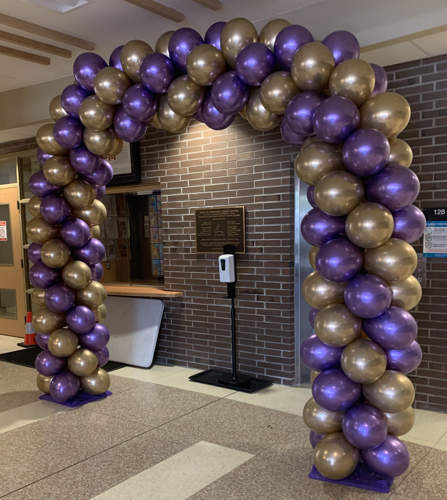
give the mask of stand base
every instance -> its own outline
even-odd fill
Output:
[[[37,346],[37,344],[33,344],[29,345],[24,344],[24,342],[20,342],[22,343],[17,343],[17,346],[27,348],[32,348]]]
[[[273,383],[266,380],[254,378],[244,375],[238,374],[237,380],[233,380],[231,373],[214,369],[210,369],[188,377],[192,381],[235,390],[248,393],[253,393],[270,386]]]
[[[346,478],[341,480],[332,480],[325,477],[319,473],[314,465],[308,476],[312,479],[358,488],[384,493],[389,493],[393,482],[393,478],[376,473],[370,470],[368,466],[360,462],[352,474]]]
[[[39,399],[51,402],[72,408],[77,408],[85,404],[93,402],[104,399],[112,394],[109,390],[104,393],[99,395],[93,395],[83,392],[79,392],[76,396],[65,402],[60,402],[56,401],[48,394],[43,394],[39,396]]]

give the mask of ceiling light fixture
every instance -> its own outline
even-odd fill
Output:
[[[70,12],[73,10],[88,4],[88,0],[25,0],[28,2],[48,9],[58,13],[63,14]]]

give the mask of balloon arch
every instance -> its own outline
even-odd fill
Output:
[[[332,32],[321,43],[305,28],[278,18],[266,24],[259,35],[253,24],[243,17],[211,25],[204,38],[190,27],[161,35],[154,50],[144,41],[134,40],[113,50],[108,63],[96,53],[81,53],[74,62],[74,81],[50,102],[50,115],[55,122],[40,126],[36,138],[41,169],[29,179],[33,196],[29,205],[33,218],[28,225],[30,272],[33,302],[40,304],[33,321],[39,346],[43,349],[36,359],[38,388],[57,402],[67,402],[81,391],[100,395],[109,388],[109,376],[103,368],[108,359],[109,332],[103,324],[105,291],[100,282],[105,248],[98,238],[107,210],[100,200],[114,173],[105,156],[119,154],[123,141],[134,142],[144,138],[148,124],[175,134],[184,131],[192,116],[214,129],[227,128],[238,113],[256,130],[267,131],[279,126],[284,142],[302,147],[295,160],[296,173],[308,186],[308,198],[314,208],[304,217],[301,229],[304,239],[311,244],[310,259],[315,270],[304,280],[303,295],[312,308],[310,317],[315,333],[301,345],[302,360],[312,369],[312,397],[305,406],[303,416],[309,428],[315,466],[322,476],[336,480],[348,477],[361,461],[376,473],[392,477],[403,473],[410,463],[407,448],[398,437],[412,429],[414,388],[406,374],[418,367],[422,350],[416,341],[417,325],[410,311],[421,299],[421,287],[413,275],[418,260],[411,244],[422,235],[425,223],[423,213],[413,205],[419,191],[419,179],[409,168],[413,157],[409,145],[397,137],[410,120],[410,104],[400,94],[386,92],[387,81],[384,69],[359,59],[359,44],[354,35],[345,31]]]

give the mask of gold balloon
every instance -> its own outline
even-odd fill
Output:
[[[107,216],[107,210],[104,204],[100,200],[95,199],[92,204],[85,208],[75,210],[74,213],[75,217],[81,218],[85,221],[90,225],[99,225],[103,223]]]
[[[419,282],[415,277],[411,275],[407,279],[392,282],[390,285],[392,292],[392,305],[400,307],[408,311],[417,306],[421,299],[422,295],[422,288]]]
[[[176,113],[182,116],[192,116],[197,112],[204,97],[205,89],[192,81],[186,74],[175,79],[170,85],[167,92],[168,103],[171,109]]]
[[[360,334],[362,323],[360,319],[352,314],[344,304],[333,304],[323,308],[316,314],[314,326],[315,333],[321,341],[328,345],[339,346],[345,346],[355,340]]]
[[[310,381],[311,385],[312,385],[317,376],[322,372],[315,370],[311,370],[310,377]]]
[[[280,114],[284,114],[286,108],[290,100],[298,93],[298,89],[291,77],[289,72],[285,71],[278,71],[273,73],[272,73],[263,80],[260,89],[260,98],[262,103],[267,110],[273,113]]]
[[[238,113],[241,118],[245,120],[248,120],[247,113],[247,109],[245,104],[244,106],[240,112]]]
[[[98,72],[94,81],[94,89],[97,97],[103,104],[111,105],[120,104],[122,100],[123,96],[127,89],[131,84],[131,82],[127,75],[122,71],[114,67],[105,67]],[[99,128],[89,126],[89,127],[98,130],[104,130],[104,128],[97,129]]]
[[[76,209],[83,209],[89,207],[93,202],[95,198],[95,191],[91,184],[82,180],[78,179],[67,185],[64,189],[64,195],[66,199],[70,206]]]
[[[280,124],[281,118],[280,116],[267,110],[260,99],[260,88],[254,88],[247,103],[246,108],[247,119],[250,124],[255,130],[264,131],[268,131],[274,129]]]
[[[102,304],[100,305],[92,308],[92,312],[93,311],[95,316],[95,320],[100,323],[102,323],[106,318],[107,314],[107,310],[106,305]]]
[[[33,287],[31,294],[31,300],[34,304],[39,306],[40,307],[41,307],[46,305],[45,300],[45,295],[46,291],[44,289],[34,288]]]
[[[328,280],[322,276],[316,271],[314,271],[305,278],[302,287],[302,293],[307,303],[312,307],[319,309],[332,304],[342,304],[344,301],[344,296],[345,282],[336,282]]]
[[[155,45],[155,52],[160,53],[166,56],[166,57],[170,57],[169,52],[169,42],[171,37],[174,32],[175,31],[168,31],[164,33],[158,38],[158,39]]]
[[[68,368],[72,373],[78,376],[83,377],[90,375],[96,370],[98,364],[98,360],[95,354],[91,351],[84,348],[82,348],[75,351],[67,360]]]
[[[40,253],[42,262],[47,266],[51,268],[59,268],[64,267],[69,260],[71,255],[70,249],[62,240],[58,239],[51,239],[43,244],[42,248]]]
[[[413,274],[417,266],[417,256],[416,252],[412,246],[404,240],[396,238],[392,238],[380,247],[370,249],[366,249],[364,257],[364,266],[367,271],[371,273],[379,276],[388,282],[401,281],[406,279]]]
[[[68,184],[73,181],[76,176],[76,172],[72,167],[67,157],[59,156],[54,156],[45,161],[42,168],[43,173],[47,181],[52,184],[59,186],[64,186]]]
[[[394,229],[394,220],[390,211],[381,204],[366,202],[360,204],[350,212],[346,220],[346,233],[351,242],[360,247],[365,248],[374,248],[383,245],[391,236]]]
[[[39,373],[38,373],[36,377],[36,383],[39,390],[44,393],[49,394],[50,392],[50,385],[52,380],[52,376],[46,376]]]
[[[376,95],[367,100],[360,109],[361,121],[360,128],[373,128],[378,130],[388,137],[392,137],[397,135],[405,129],[409,121],[411,113],[410,107],[406,99],[401,95],[394,92],[386,92]]]
[[[164,129],[171,133],[179,133],[183,132],[186,128],[189,122],[189,117],[183,116],[175,112],[170,106],[168,102],[168,97],[164,94],[160,99],[159,103],[158,116],[159,121],[163,128]]]
[[[82,289],[77,292],[77,302],[81,304],[85,305],[91,308],[96,307],[102,304],[107,297],[107,293],[103,285],[100,282],[92,280],[86,287]]]
[[[102,394],[107,391],[110,386],[110,378],[108,374],[105,370],[101,368],[97,368],[91,375],[85,376],[81,378],[81,383],[82,389],[86,392],[90,394],[97,395]]]
[[[408,143],[401,139],[396,137],[389,138],[390,152],[389,161],[394,162],[402,166],[406,167],[410,167],[412,163],[413,159],[413,153],[411,148]]]
[[[330,76],[329,83],[329,90],[331,95],[336,95],[348,98],[358,106],[364,103],[371,95],[375,85],[375,74],[373,68],[366,61],[359,59],[349,59],[338,64],[333,70]]]
[[[65,322],[65,315],[63,314],[54,312],[47,309],[43,309],[33,313],[32,325],[36,333],[44,333],[48,334],[59,328],[63,326]]]
[[[314,195],[317,206],[323,211],[330,215],[337,216],[347,215],[350,212],[361,202],[364,197],[364,190],[362,181],[351,173],[344,171],[332,171],[321,178],[316,185]]]
[[[85,145],[90,152],[97,155],[104,156],[108,155],[114,146],[115,136],[114,132],[110,128],[103,131],[99,131],[87,129],[84,130],[83,138]]]
[[[81,261],[74,261],[67,263],[62,272],[62,278],[66,285],[76,290],[84,289],[92,279],[92,273],[90,267],[85,263]]]
[[[91,235],[94,239],[95,238],[99,239],[101,234],[101,230],[99,225],[93,225],[90,229]]]
[[[312,245],[309,251],[309,261],[313,269],[316,270],[316,257],[319,250],[319,247],[313,246]]]
[[[343,371],[352,381],[363,384],[370,384],[378,380],[385,372],[387,364],[387,358],[384,350],[377,344],[366,338],[361,338],[354,341],[345,347],[342,353],[341,360],[341,366]]]
[[[315,447],[314,454],[314,463],[317,470],[326,478],[334,480],[340,480],[345,478],[351,474],[357,466],[360,457],[359,450],[353,446],[345,439],[344,435],[340,432],[331,434],[322,438]]]
[[[54,137],[53,129],[54,125],[53,123],[48,123],[43,125],[37,130],[36,135],[36,141],[39,148],[45,153],[53,155],[63,155],[67,153],[67,149],[64,148],[58,144]]]
[[[297,86],[300,90],[311,90],[320,91],[326,88],[332,71],[335,65],[335,62],[331,52],[322,42],[314,41],[301,46],[295,55],[292,62],[291,69],[291,76]]]
[[[49,111],[51,118],[55,121],[56,121],[60,118],[67,116],[68,114],[62,106],[61,99],[61,95],[56,95],[50,102],[49,107]]]
[[[151,46],[142,40],[132,40],[125,44],[121,51],[120,59],[124,72],[135,82],[141,82],[140,73],[140,67],[143,61],[146,56],[153,53],[153,50]]]
[[[328,410],[319,405],[312,397],[306,403],[303,409],[303,419],[306,425],[312,430],[318,433],[325,434],[333,433],[341,430],[343,417],[343,412],[337,412]]]
[[[234,68],[236,63],[236,58],[241,51],[250,44],[257,42],[258,38],[257,32],[255,26],[248,20],[244,18],[236,18],[227,22],[223,28],[221,34],[221,49],[225,59],[230,67]]]
[[[382,377],[373,383],[364,385],[363,390],[364,397],[374,406],[384,412],[393,413],[401,412],[409,407],[413,403],[415,395],[415,390],[413,384],[407,376],[397,371],[391,370],[387,370]]]
[[[40,207],[42,199],[41,198],[36,196],[32,196],[27,205],[30,215],[34,217],[40,215]]]
[[[341,151],[339,147],[335,145],[317,141],[311,143],[304,147],[304,145],[296,157],[294,163],[297,176],[304,182],[311,185],[315,185],[320,178],[332,171],[340,170],[344,170]]]
[[[221,52],[213,46],[208,44],[200,44],[193,48],[187,57],[187,73],[189,78],[196,84],[202,86],[208,86],[212,85],[216,78],[226,70],[226,62]]]
[[[47,222],[40,216],[36,216],[27,223],[26,230],[28,240],[35,243],[42,244],[49,240],[53,238],[57,235],[58,231],[57,227],[51,225]]]
[[[323,142],[316,136],[308,136],[303,143],[302,148],[301,150],[312,144],[317,142],[321,142],[323,144],[327,144]],[[341,149],[339,148],[338,149],[341,153]]]
[[[115,158],[122,152],[123,146],[123,141],[115,135],[112,146],[108,152],[107,157],[110,157]]]
[[[262,29],[259,35],[259,42],[265,45],[272,51],[274,51],[274,46],[277,36],[281,30],[290,25],[289,21],[282,19],[275,19],[268,22]]]
[[[78,345],[78,336],[73,332],[69,329],[65,329],[61,328],[52,332],[49,338],[48,343],[48,349],[54,356],[59,357],[68,357],[72,355],[76,350]]]
[[[163,130],[163,127],[159,119],[158,113],[155,113],[154,115],[149,122],[149,125],[154,128],[156,129]]]
[[[80,120],[85,127],[94,130],[101,131],[105,130],[111,126],[113,122],[114,112],[114,106],[103,102],[95,95],[91,95],[82,101],[79,111],[79,116]]]
[[[407,433],[411,430],[414,425],[415,419],[415,412],[414,407],[410,406],[401,412],[393,413],[384,412],[387,422],[388,433],[392,435],[399,436],[403,435]]]

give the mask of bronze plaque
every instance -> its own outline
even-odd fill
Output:
[[[236,253],[245,253],[245,214],[244,207],[234,206],[226,207],[196,209],[196,251],[199,253],[222,253],[224,245],[229,244],[236,246]]]

